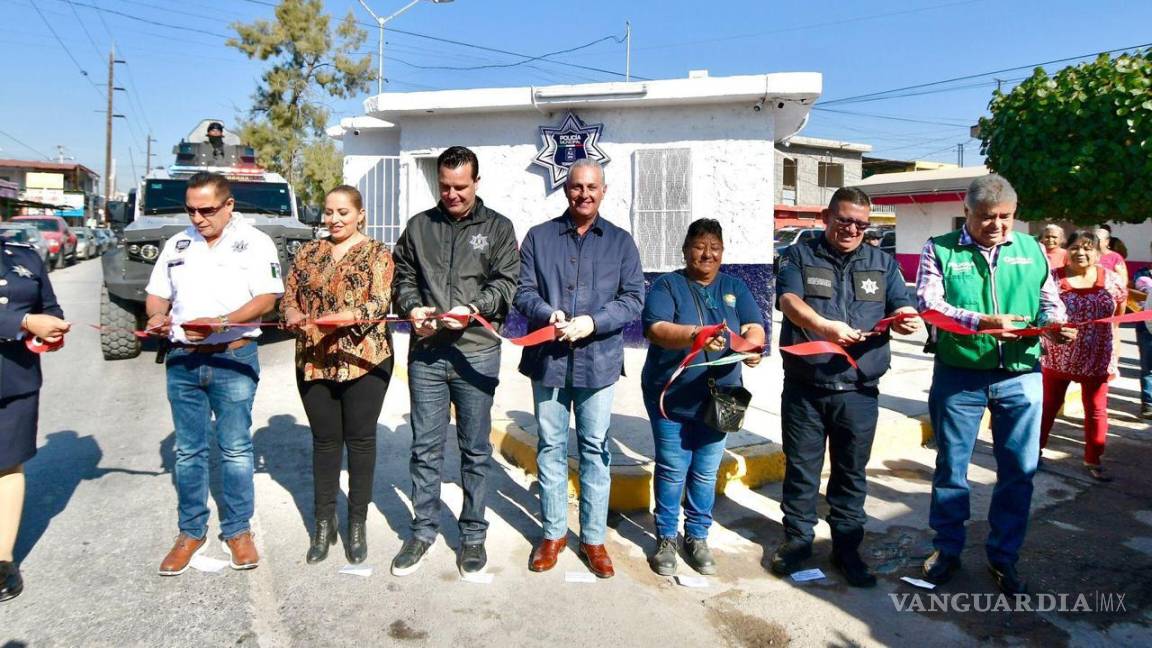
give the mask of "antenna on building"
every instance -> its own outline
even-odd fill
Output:
[[[66,155],[66,150],[64,145],[57,144],[56,147],[57,150],[56,161],[62,163],[68,161],[74,161],[75,157],[70,155]]]
[[[631,28],[630,21],[626,21],[626,31],[625,35],[626,49],[626,59],[625,78],[625,82],[630,82],[631,36]]]

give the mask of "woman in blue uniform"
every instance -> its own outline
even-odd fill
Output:
[[[36,337],[51,345],[60,341],[69,329],[48,278],[48,271],[34,249],[25,245],[5,241],[0,237],[0,602],[19,596],[24,587],[13,555],[24,499],[24,483],[23,464],[35,455],[41,370],[38,356],[26,347],[25,338]]]

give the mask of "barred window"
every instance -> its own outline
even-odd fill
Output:
[[[634,174],[633,231],[645,271],[669,271],[682,266],[681,243],[692,219],[691,202],[691,161],[690,148],[642,149],[634,153]]]
[[[399,208],[399,157],[387,156],[381,158],[356,184],[362,195],[366,212],[366,235],[385,244],[390,248],[395,245],[406,220]]]

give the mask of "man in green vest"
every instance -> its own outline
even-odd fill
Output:
[[[994,454],[997,461],[997,479],[988,516],[990,530],[985,547],[989,568],[997,587],[1009,595],[1028,591],[1015,566],[1025,536],[1039,452],[1040,419],[1043,397],[1039,368],[1040,340],[1035,337],[1021,337],[1003,329],[1066,323],[1066,314],[1044,252],[1032,236],[1012,231],[1018,196],[1007,180],[992,173],[971,182],[964,201],[965,222],[960,230],[929,239],[920,256],[917,292],[920,311],[936,310],[975,334],[967,335],[937,331],[935,365],[929,397],[929,412],[938,449],[929,521],[935,533],[934,552],[923,565],[926,579],[941,585],[960,567],[960,555],[965,543],[965,523],[970,517],[968,470],[984,410],[990,409]],[[1058,342],[1073,340],[1077,330],[1064,326],[1050,335]]]

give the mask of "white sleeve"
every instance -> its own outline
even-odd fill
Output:
[[[274,243],[271,238],[262,234],[254,238],[253,252],[256,258],[248,269],[249,274],[248,279],[249,289],[252,296],[268,294],[283,295],[284,287],[279,256]]]
[[[172,236],[165,244],[155,263],[145,290],[149,294],[170,301],[172,297],[172,288],[168,266],[169,252],[174,244]]]

